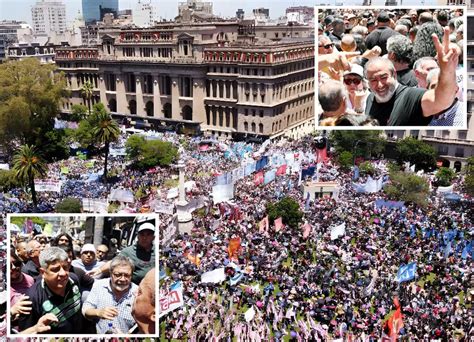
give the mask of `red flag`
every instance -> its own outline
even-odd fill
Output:
[[[396,309],[395,311],[389,319],[385,322],[384,327],[386,326],[388,327],[390,339],[393,341],[396,341],[398,337],[398,334],[400,330],[404,325],[402,318],[401,308],[398,297],[394,297],[394,304]]]
[[[259,226],[259,232],[264,232],[268,230],[269,226],[269,221],[268,214],[265,218],[260,221]]]
[[[276,174],[277,176],[281,175],[285,175],[286,174],[286,170],[287,166],[285,163],[284,165],[282,165],[277,169]]]
[[[254,176],[254,184],[257,186],[263,183],[264,183],[264,176],[263,171],[261,171],[257,172]]]
[[[280,218],[275,219],[274,223],[275,225],[275,231],[277,232],[281,230],[283,228],[282,217],[278,217]]]
[[[311,224],[310,226],[307,222],[304,226],[303,224],[302,230],[303,228],[303,238],[306,239],[309,235],[311,231]]]
[[[241,248],[241,238],[239,237],[234,237],[229,240],[228,252],[229,256],[230,259],[237,258]]]
[[[327,159],[327,150],[325,146],[323,149],[316,149],[316,160],[318,163],[321,162],[325,163]]]

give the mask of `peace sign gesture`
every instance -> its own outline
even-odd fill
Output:
[[[442,45],[436,34],[432,34],[432,38],[437,52],[437,58],[439,66],[442,71],[450,72],[454,73],[458,64],[458,60],[459,56],[458,50],[450,47],[449,34],[449,27],[444,27],[443,41]]]

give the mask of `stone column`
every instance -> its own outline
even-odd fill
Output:
[[[179,98],[179,77],[172,77],[171,80],[171,94],[172,114],[172,119],[181,119],[180,111]]]
[[[108,104],[106,94],[106,88],[105,83],[104,74],[100,74],[99,79],[98,86],[100,94],[100,102],[102,102],[106,108],[108,108]]]
[[[153,92],[154,112],[154,117],[164,117],[164,116],[162,112],[162,108],[161,97],[160,98],[161,93],[160,84],[158,75],[153,75]]]
[[[191,85],[193,88],[193,106],[192,104],[193,112],[193,121],[199,122],[203,124],[207,123],[206,116],[206,111],[204,103],[204,98],[206,97],[205,80],[200,78],[195,78],[192,80],[193,84]]]
[[[116,77],[116,94],[117,108],[117,112],[121,114],[128,114],[130,113],[128,107],[127,99],[126,96],[124,75],[121,75]]]
[[[184,174],[184,170],[185,166],[184,162],[180,160],[177,165],[179,172],[179,195],[178,200],[176,204],[177,209],[178,225],[178,229],[181,234],[185,232],[190,233],[192,229],[193,225],[192,217],[191,213],[189,213],[185,207],[188,203],[185,197]]]
[[[136,84],[136,94],[137,114],[139,116],[146,116],[145,110],[144,108],[143,91],[142,87],[143,83],[143,77],[141,74],[137,73],[135,74]]]

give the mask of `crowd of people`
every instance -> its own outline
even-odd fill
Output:
[[[81,240],[72,238],[68,233],[60,232],[50,239],[42,234],[12,234],[12,245],[10,251],[10,274],[9,278],[10,292],[10,334],[51,334],[56,335],[79,334],[143,334],[152,335],[156,333],[155,312],[155,224],[148,221],[140,224],[137,230],[137,242],[115,253],[104,244],[85,243]]]
[[[338,196],[309,198],[299,185],[299,172],[289,168],[287,173],[267,184],[255,185],[253,175],[236,181],[233,199],[227,203],[209,204],[194,219],[194,228],[191,233],[180,233],[160,246],[160,297],[168,304],[161,308],[160,328],[161,338],[198,340],[229,339],[259,341],[344,339],[380,340],[384,336],[398,336],[431,340],[466,339],[474,334],[471,310],[474,293],[472,285],[472,208],[464,202],[451,204],[432,192],[427,208],[405,203],[402,207],[377,206],[375,201],[386,198],[383,192],[358,193],[353,185],[352,175],[329,161],[318,167],[318,181],[336,181],[339,185]],[[276,222],[265,228],[266,206],[286,196],[293,198],[304,212],[303,220],[298,227],[283,226],[277,229]],[[308,140],[268,146],[264,154],[271,158],[277,155],[307,156],[315,152],[312,141]],[[202,276],[225,268],[225,279],[202,282]],[[408,279],[399,279],[400,268],[416,263],[416,272]],[[209,176],[196,182],[201,191],[210,192],[215,178]],[[167,295],[182,292],[183,303],[170,309]],[[345,234],[332,240],[331,227],[345,225]],[[190,174],[200,174],[207,166],[193,163]],[[381,177],[386,172],[385,161],[375,163]],[[223,166],[234,167],[243,160],[228,160]],[[300,168],[311,167],[317,160],[301,163]],[[214,163],[217,174],[224,173]],[[236,240],[240,248],[231,247]],[[399,318],[397,329],[394,316]]]
[[[463,109],[463,75],[464,71],[463,58],[464,30],[463,13],[460,9],[423,9],[399,9],[391,11],[379,9],[365,10],[341,9],[319,11],[318,42],[318,75],[319,125],[324,126],[449,126],[462,127],[466,125],[466,115]]]

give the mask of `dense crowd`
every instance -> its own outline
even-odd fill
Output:
[[[320,110],[319,124],[323,126],[358,126],[362,125],[383,126],[465,126],[465,114],[463,110],[463,55],[464,33],[463,12],[459,9],[440,9],[400,9],[391,11],[378,9],[366,10],[340,9],[319,11],[318,62],[319,96]]]
[[[319,181],[337,181],[340,189],[338,197],[307,198],[299,185],[299,172],[291,170],[266,185],[255,186],[253,177],[246,177],[236,182],[233,201],[216,205],[209,204],[204,213],[194,216],[194,228],[191,234],[179,234],[160,249],[160,286],[163,299],[173,289],[182,288],[183,305],[165,313],[160,321],[162,337],[195,340],[227,339],[235,337],[239,340],[281,340],[285,335],[292,340],[302,340],[358,337],[375,340],[395,334],[411,338],[439,339],[466,338],[473,335],[472,301],[474,297],[472,282],[472,208],[465,202],[450,204],[433,193],[426,208],[408,204],[396,208],[376,207],[376,200],[385,199],[383,192],[359,193],[354,189],[351,174],[344,172],[329,161],[318,169]],[[285,226],[278,231],[272,226],[267,230],[261,228],[261,221],[266,218],[265,207],[283,196],[288,196],[296,200],[304,212],[303,222],[296,229]],[[298,142],[270,146],[264,155],[273,156],[290,152],[296,156],[314,152],[310,139]],[[201,283],[202,275],[225,267],[225,280]],[[416,262],[415,277],[404,281],[397,278],[398,269]],[[345,234],[337,239],[331,239],[331,227],[345,223]],[[394,328],[392,311],[398,312],[395,303],[400,303],[401,329]],[[198,180],[198,186],[209,191],[213,183],[211,179]],[[234,254],[230,252],[230,241],[240,240],[240,249]],[[385,172],[384,161],[375,162],[381,175]],[[192,168],[192,174],[198,173],[206,167],[201,164]]]

